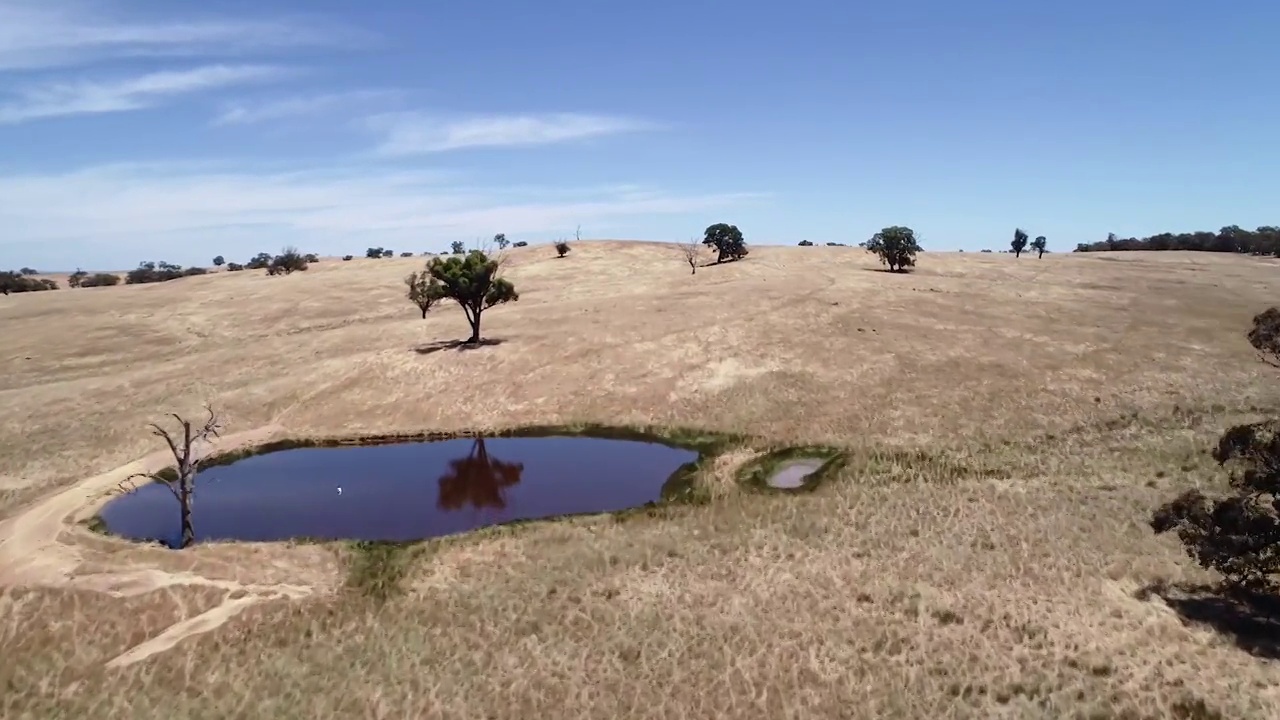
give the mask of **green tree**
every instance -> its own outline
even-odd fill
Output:
[[[1045,236],[1037,236],[1030,244],[1031,248],[1037,251],[1038,255],[1038,259],[1041,259],[1047,247],[1047,240]]]
[[[496,233],[493,239],[493,242],[499,250],[504,249],[508,246],[509,242],[504,233]]]
[[[263,252],[257,254],[244,265],[249,269],[267,269],[271,264],[274,259],[270,253]]]
[[[1197,488],[1187,490],[1155,511],[1149,524],[1156,533],[1176,532],[1188,555],[1205,567],[1218,571],[1230,585],[1254,589],[1275,588],[1275,575],[1280,574],[1280,420],[1273,418],[1260,422],[1232,427],[1222,435],[1213,454],[1214,459],[1229,470],[1229,492],[1209,495]],[[1273,307],[1254,317],[1252,330],[1247,334],[1248,341],[1268,364],[1280,367],[1280,309]]]
[[[268,275],[287,275],[297,271],[305,271],[308,267],[308,263],[305,257],[295,247],[289,246],[282,249],[281,253],[273,258],[267,268]]]
[[[420,309],[423,319],[425,319],[430,308],[443,297],[443,288],[437,280],[427,271],[411,273],[405,280],[408,289],[407,298]]]
[[[212,264],[219,267],[223,266],[225,263],[225,258],[221,255],[217,255],[212,259]]]
[[[734,225],[719,223],[707,227],[704,233],[703,245],[715,247],[717,254],[717,263],[721,263],[728,259],[737,260],[746,256],[748,252],[742,232]]]
[[[906,272],[907,268],[915,266],[915,256],[921,249],[912,229],[904,226],[891,226],[883,229],[863,244],[866,250],[877,255],[882,263],[888,266],[891,272]]]
[[[1028,234],[1020,228],[1016,228],[1013,239],[1010,246],[1017,259],[1026,247],[1028,243]]]
[[[453,255],[447,258],[437,257],[432,258],[425,269],[440,284],[442,298],[454,299],[464,311],[472,332],[468,343],[479,343],[482,313],[493,306],[519,300],[518,292],[509,281],[499,276],[502,264],[479,250],[473,250],[465,256]]]
[[[97,273],[81,279],[79,286],[83,288],[98,287],[108,287],[120,284],[121,279],[118,275],[107,273]]]
[[[451,253],[457,255],[461,255],[465,253],[465,244],[461,241],[453,241],[451,244]]]

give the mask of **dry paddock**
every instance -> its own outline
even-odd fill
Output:
[[[1206,451],[1224,427],[1271,412],[1280,402],[1280,374],[1256,361],[1244,337],[1251,316],[1277,301],[1277,261],[1197,253],[1013,256],[925,252],[914,274],[886,274],[858,248],[755,248],[745,261],[689,272],[674,246],[593,241],[558,260],[547,246],[513,250],[507,270],[522,299],[485,314],[485,334],[503,342],[471,351],[416,351],[467,334],[461,311],[445,305],[424,321],[403,296],[403,280],[423,259],[325,261],[290,277],[225,272],[158,285],[56,291],[0,299],[0,717],[882,718],[1280,718],[1280,672],[1266,622],[1192,588],[1210,578],[1145,524],[1152,507],[1188,485],[1222,483]],[[707,473],[713,502],[618,521],[607,516],[527,525],[432,541],[393,559],[401,593],[378,603],[352,585],[370,560],[344,545],[212,545],[175,553],[95,536],[74,522],[121,474],[159,461],[145,423],[168,411],[193,412],[207,398],[227,415],[231,446],[283,435],[338,435],[582,422],[675,425],[751,434],[759,448],[814,442],[845,447],[851,460],[837,478],[805,497],[765,497],[740,490],[731,476],[749,449],[726,456]]]

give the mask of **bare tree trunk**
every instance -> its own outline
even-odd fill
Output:
[[[1044,251],[1043,249],[1042,249],[1038,251],[1038,259],[1042,259]]]
[[[181,520],[181,526],[182,536],[180,549],[185,549],[192,545],[195,541],[191,507],[191,502],[192,490],[188,482],[184,486],[180,492]]]

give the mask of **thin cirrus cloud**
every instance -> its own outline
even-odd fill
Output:
[[[679,194],[637,186],[578,188],[571,193],[545,189],[466,185],[456,173],[398,170],[378,163],[316,168],[245,168],[155,163],[104,166],[69,172],[0,175],[0,216],[24,232],[0,239],[0,253],[46,253],[30,262],[100,265],[155,257],[184,262],[203,262],[202,257],[182,257],[197,248],[216,248],[228,257],[249,256],[263,249],[263,244],[295,244],[312,252],[341,254],[364,241],[415,250],[445,246],[448,241],[503,232],[510,234],[562,233],[579,224],[588,228],[627,218],[697,213],[737,205],[761,195],[750,193]]]
[[[211,123],[215,125],[247,125],[360,108],[367,108],[368,103],[392,100],[400,96],[400,92],[393,90],[357,90],[352,91],[293,96],[255,102],[239,102],[228,104]]]
[[[73,0],[1,0],[0,5],[0,70],[18,71],[79,65],[115,58],[152,57],[228,56],[253,51],[311,46],[354,45],[369,41],[364,34],[349,28],[340,28],[316,22],[312,18],[280,17],[264,20],[218,20],[146,21],[127,18],[108,12],[100,2],[91,3]]]
[[[369,127],[383,136],[375,154],[382,156],[401,156],[423,154],[470,148],[525,147],[561,143],[619,134],[659,129],[660,125],[646,120],[617,116],[577,113],[489,115],[452,119],[444,119],[420,113],[397,113],[374,116],[368,120]]]
[[[162,102],[165,98],[248,83],[277,80],[291,73],[286,68],[264,65],[209,65],[184,70],[156,72],[128,78],[55,82],[21,88],[10,98],[0,103],[0,124],[15,124],[34,120],[65,116],[119,112],[148,108]]]

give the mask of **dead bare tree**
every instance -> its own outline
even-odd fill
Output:
[[[692,239],[684,243],[676,243],[681,255],[691,268],[691,274],[696,274],[696,270],[703,248],[702,242],[696,239]]]
[[[176,475],[162,472],[148,473],[136,473],[128,477],[125,482],[130,484],[136,478],[148,480],[161,484],[168,488],[179,504],[181,517],[181,548],[186,548],[195,542],[191,508],[195,477],[202,459],[197,456],[195,446],[213,437],[219,437],[222,423],[211,406],[205,405],[208,416],[200,427],[173,412],[167,415],[176,420],[181,429],[181,435],[175,434],[156,423],[149,424],[153,434],[164,439],[176,462]]]

